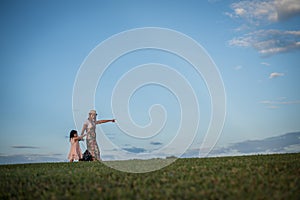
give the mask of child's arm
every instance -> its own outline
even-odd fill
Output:
[[[74,138],[75,141],[80,140],[85,136],[87,135],[85,134],[83,134],[83,135],[75,137]]]
[[[77,137],[80,139],[81,139],[87,135],[86,133],[80,136]]]
[[[96,121],[96,124],[100,124],[109,122],[113,122],[114,124],[115,120],[116,119],[113,119],[109,120],[100,120]]]

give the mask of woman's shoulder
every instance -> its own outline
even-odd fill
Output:
[[[89,128],[93,127],[94,125],[95,127],[95,123],[94,123],[88,119],[84,122],[85,123],[83,124]]]
[[[87,118],[84,122],[84,125],[89,125],[91,123]]]

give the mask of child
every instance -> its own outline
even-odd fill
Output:
[[[70,133],[70,138],[71,148],[69,153],[68,156],[69,161],[72,162],[75,160],[78,160],[82,158],[82,155],[81,150],[79,146],[79,142],[78,141],[83,138],[86,134],[82,135],[83,136],[78,136],[77,132],[76,130],[72,130]]]

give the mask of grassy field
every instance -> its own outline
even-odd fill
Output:
[[[0,165],[0,199],[112,199],[300,199],[300,154],[282,154],[278,155],[264,155],[214,158],[199,158],[179,159],[170,165],[160,170],[148,173],[126,173],[114,170],[101,163],[94,162],[62,163],[23,164],[15,165]],[[137,160],[123,162],[129,162],[134,165]]]

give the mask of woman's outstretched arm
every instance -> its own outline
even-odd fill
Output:
[[[96,124],[100,124],[109,122],[113,122],[114,124],[115,120],[116,119],[112,119],[108,120],[100,120],[96,121]]]

